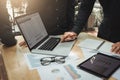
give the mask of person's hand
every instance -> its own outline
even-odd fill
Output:
[[[23,41],[19,43],[19,46],[23,46],[27,47],[27,45],[25,41]]]
[[[120,54],[120,42],[117,42],[113,44],[112,47],[111,51],[115,53]]]
[[[77,34],[74,32],[65,32],[63,36],[61,38],[61,42],[64,42],[74,40],[77,38]]]

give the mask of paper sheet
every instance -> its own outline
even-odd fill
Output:
[[[85,59],[87,59],[96,54],[97,54],[98,51],[90,50],[92,49],[81,48],[82,51]]]
[[[47,66],[40,68],[38,68],[38,72],[41,78],[41,80],[94,80],[92,79],[97,80],[103,80],[101,78],[97,77],[82,70],[76,68],[78,67],[75,66],[70,64],[66,64],[62,66],[56,66],[58,65],[54,66]]]
[[[52,57],[48,55],[33,54],[31,53],[27,53],[24,55],[27,61],[27,63],[29,67],[29,69],[36,69],[42,66],[40,62],[40,59],[44,57]]]
[[[86,39],[79,44],[77,45],[80,46],[82,48],[93,49],[97,49],[97,47],[104,41],[92,39]]]
[[[39,74],[41,78],[41,80],[75,80],[75,78],[79,77],[79,75],[78,75],[73,72],[70,72],[73,74],[69,75],[69,74],[64,67],[65,66],[61,66],[55,65],[57,66],[50,65],[52,66],[45,66],[38,69]],[[75,75],[73,77],[70,75]],[[75,77],[76,75],[77,77]]]
[[[40,60],[41,58],[46,57],[54,57],[50,55],[47,55],[35,54],[29,53],[25,53],[27,54],[24,54],[26,60],[29,67],[29,69],[36,69],[42,66]],[[76,61],[77,59],[77,62],[80,58],[78,56],[71,52],[68,56],[67,58],[66,56],[65,63],[64,64],[68,63],[73,64],[77,64]],[[54,62],[50,64],[51,65],[61,65],[63,64],[59,64]],[[49,65],[48,65],[48,66],[49,66]]]
[[[119,54],[115,54],[115,53],[111,52],[112,45],[114,44],[110,42],[105,41],[105,42],[101,45],[101,44],[103,41],[100,41],[100,40],[95,40],[95,39],[85,39],[85,40],[78,44],[79,47],[81,48],[85,48],[87,50],[87,49],[92,51],[94,53],[94,52],[100,52],[104,54],[111,55],[111,56],[119,56],[120,57],[120,55]],[[99,49],[97,49],[99,47]],[[100,45],[101,45],[101,46]],[[99,46],[100,46],[100,47]],[[85,50],[84,51],[85,51]]]
[[[117,79],[118,80],[120,80],[120,68],[111,76]]]

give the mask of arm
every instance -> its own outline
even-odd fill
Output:
[[[70,32],[65,32],[61,39],[62,42],[67,41],[73,40],[77,38],[77,36],[81,31],[86,24],[89,17],[92,11],[94,4],[96,0],[81,0],[81,4],[79,10],[78,15],[73,28]]]
[[[72,28],[74,23],[74,19],[75,9],[75,0],[67,0],[67,23],[70,28],[71,30]]]
[[[79,10],[78,15],[73,28],[72,31],[78,34],[80,33],[83,28],[86,24],[91,13],[95,2],[97,0],[81,0],[81,4]]]
[[[15,45],[16,43],[16,41],[12,32],[12,29],[10,25],[9,17],[6,6],[5,3],[6,5],[6,0],[0,0],[0,13],[1,11],[0,16],[0,37],[1,41],[4,45],[8,47],[11,46]]]

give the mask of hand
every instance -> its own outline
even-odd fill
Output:
[[[61,42],[64,42],[74,40],[77,38],[77,34],[74,32],[65,32],[61,39]]]
[[[20,46],[24,46],[27,47],[27,45],[25,41],[23,41],[19,43]]]
[[[112,47],[111,51],[115,53],[120,54],[120,42],[117,42],[113,44]]]

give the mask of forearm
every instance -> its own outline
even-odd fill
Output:
[[[1,27],[0,30],[1,30],[0,33],[1,42],[6,46],[8,46],[6,47],[12,46],[16,44],[16,41],[13,33],[12,32],[11,26],[5,25],[1,26],[0,27]]]
[[[85,0],[81,1],[81,3],[77,17],[75,21],[74,27],[73,27],[72,31],[77,33],[78,35],[80,33],[83,28],[86,24],[91,13],[95,2],[95,0]]]

